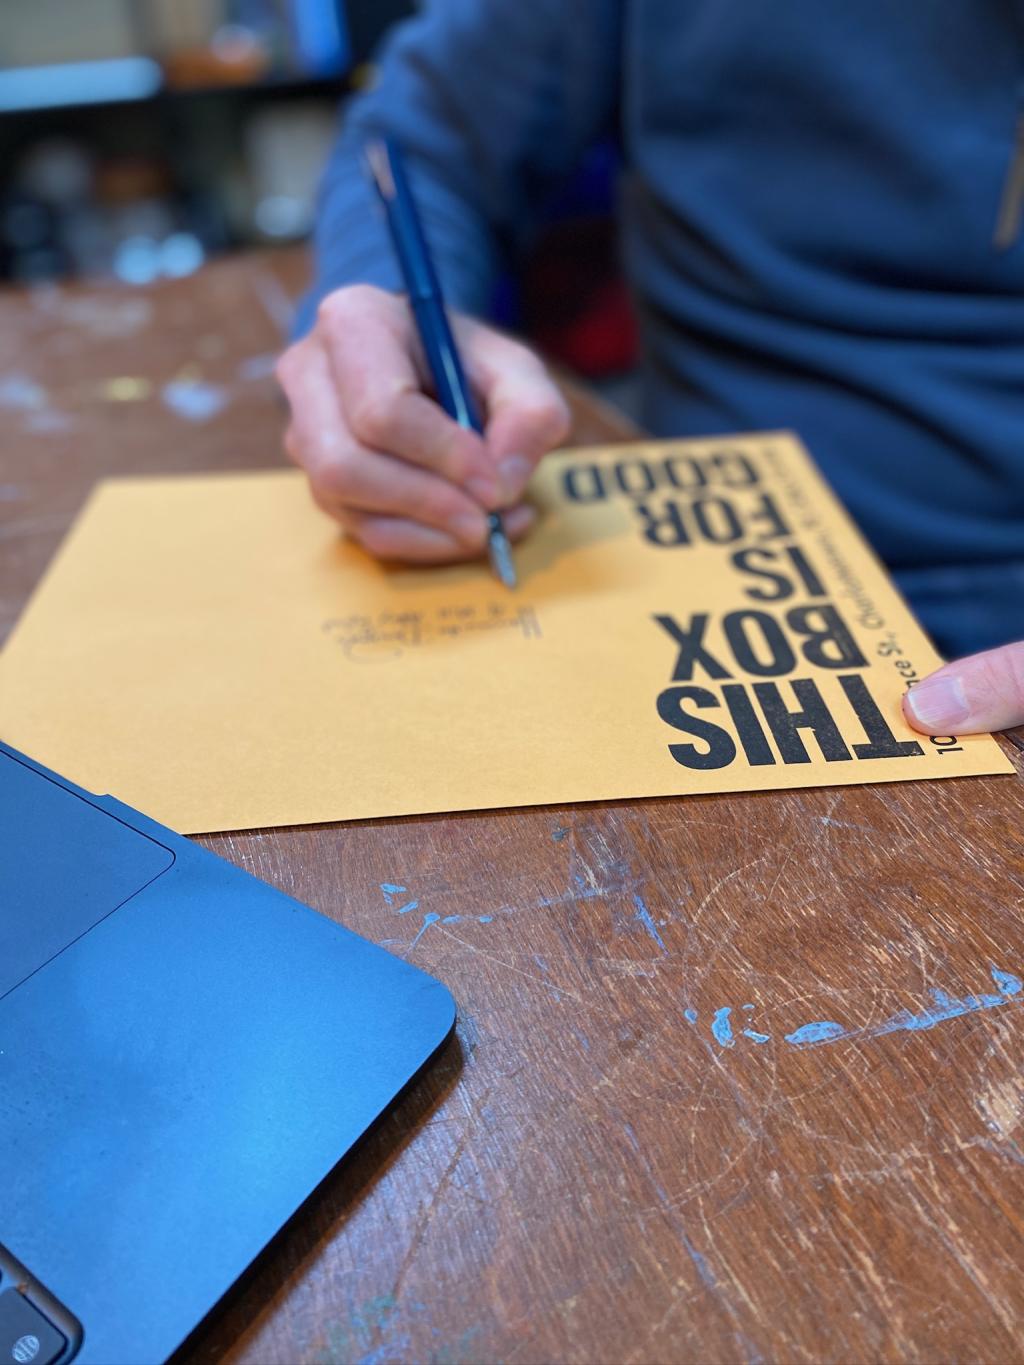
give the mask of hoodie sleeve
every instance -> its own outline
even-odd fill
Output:
[[[619,4],[614,0],[429,0],[416,15],[395,27],[380,54],[375,85],[348,102],[320,190],[314,242],[315,282],[298,310],[296,336],[310,329],[320,299],[345,283],[367,282],[389,289],[402,288],[384,223],[362,165],[361,148],[370,135],[389,134],[402,145],[447,300],[457,309],[478,314],[486,310],[499,262],[529,234],[538,207],[597,137],[614,125],[619,83]]]

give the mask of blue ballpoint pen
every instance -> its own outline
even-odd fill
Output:
[[[385,209],[389,228],[419,334],[441,406],[460,425],[482,434],[482,426],[464,373],[446,312],[440,287],[405,172],[400,151],[391,139],[382,138],[368,143],[365,150],[368,167]],[[493,572],[507,587],[515,587],[517,581],[510,544],[499,512],[488,513],[488,553]]]

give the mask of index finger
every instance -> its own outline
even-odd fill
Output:
[[[396,456],[434,472],[463,487],[484,506],[494,506],[500,496],[499,484],[482,437],[461,427],[421,390],[421,378],[414,357],[418,349],[408,308],[403,301],[378,294],[361,309],[356,298],[324,314],[324,343],[349,429],[364,445]]]

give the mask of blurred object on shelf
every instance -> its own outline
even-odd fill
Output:
[[[113,276],[130,283],[146,283],[161,277],[179,277],[199,267],[207,254],[186,206],[176,200],[169,166],[159,159],[137,155],[108,158],[95,163],[88,149],[69,139],[47,139],[31,146],[18,167],[15,188],[0,209],[0,257],[5,275],[20,282],[34,282],[67,273],[94,277]]]
[[[245,158],[251,197],[251,218],[254,232],[266,241],[292,240],[308,233],[313,224],[316,188],[337,130],[336,112],[322,103],[307,100],[283,106],[273,105],[254,110],[245,127]]]
[[[375,0],[197,0],[21,0],[0,0],[0,110],[26,110],[151,98],[163,91],[246,89],[266,83],[326,81],[344,76],[352,64],[348,32],[348,12],[356,16],[360,35],[381,34],[387,16],[374,16]]]
[[[0,0],[0,277],[29,283],[70,274],[139,282],[187,273],[218,251],[255,242],[296,240],[310,231],[315,191],[336,125],[338,103],[349,87],[348,13],[357,13],[362,34],[375,29],[373,0],[33,0]]]
[[[146,3],[137,4],[132,0],[2,0],[0,7],[0,63],[5,69],[38,67],[63,62],[90,62],[136,55],[147,49],[139,42],[133,11],[143,9]]]
[[[323,0],[289,0],[292,39],[298,63],[303,70],[318,76],[329,76],[345,70],[350,66],[352,58],[347,25],[342,0],[327,5]]]
[[[89,61],[66,61],[51,65],[18,67],[0,71],[0,113],[134,101],[154,97],[162,87],[163,77],[159,64],[148,57],[120,57]]]
[[[29,285],[69,276],[143,284],[190,274],[212,256],[234,247],[301,240],[313,226],[317,189],[334,139],[340,101],[377,80],[374,52],[386,29],[415,10],[414,0],[0,0],[0,278]],[[619,156],[607,145],[590,153],[568,187],[539,213],[542,228],[530,253],[510,268],[497,291],[497,320],[524,332],[552,355],[591,378],[621,374],[633,363],[637,335],[617,256],[613,198]],[[283,334],[290,324],[286,304],[279,319]]]
[[[251,85],[259,81],[272,67],[272,54],[256,34],[242,26],[226,25],[214,33],[208,42],[199,46],[178,48],[167,53],[162,61],[168,88],[181,90]]]

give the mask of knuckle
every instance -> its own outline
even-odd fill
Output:
[[[331,452],[330,457],[322,457],[310,472],[311,476],[327,495],[337,498],[349,498],[354,492],[359,480],[360,460],[357,452],[344,448]]]
[[[453,430],[446,435],[439,462],[442,470],[455,480],[461,480],[473,471],[484,456],[485,446],[481,439],[474,433],[453,424]]]
[[[310,477],[309,482],[310,494],[314,503],[321,511],[337,520],[341,520],[340,509],[337,503]]]
[[[381,304],[388,296],[375,286],[361,283],[342,287],[327,295],[318,305],[317,318],[329,331],[341,324],[346,325],[380,308]]]
[[[466,511],[467,505],[455,488],[439,482],[436,487],[432,486],[419,500],[417,510],[417,517],[426,523],[441,527],[450,527],[458,517]]]
[[[570,425],[570,417],[567,405],[556,389],[549,393],[539,395],[527,402],[523,409],[523,416],[532,429],[545,444],[554,445],[563,440],[568,433]]]
[[[572,419],[569,404],[560,392],[554,391],[552,402],[553,409],[552,424],[553,439],[556,444],[566,440],[571,432]]]
[[[329,331],[335,324],[347,316],[350,306],[349,289],[345,288],[327,295],[319,303],[317,309],[317,322],[326,326]]]
[[[361,545],[372,555],[378,558],[384,558],[393,557],[400,552],[396,547],[394,534],[379,522],[371,519],[359,526],[355,534]]]
[[[396,398],[390,394],[373,393],[368,395],[365,394],[355,401],[348,415],[352,430],[359,439],[371,446],[386,446],[393,430]]]

